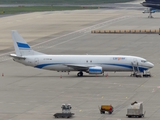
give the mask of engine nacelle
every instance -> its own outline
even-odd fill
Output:
[[[102,74],[102,67],[97,66],[95,67],[90,67],[88,71],[89,74]]]
[[[144,10],[143,13],[153,13],[158,12],[156,9],[148,8]]]

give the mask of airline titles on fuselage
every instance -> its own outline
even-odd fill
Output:
[[[125,60],[125,57],[113,57],[113,60],[119,60],[117,61],[121,60]]]

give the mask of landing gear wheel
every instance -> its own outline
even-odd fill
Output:
[[[83,76],[83,72],[78,72],[80,73],[77,73],[78,78],[79,77]]]
[[[83,72],[80,72],[80,76],[83,76]]]
[[[81,74],[77,73],[77,76],[80,77],[80,75]]]

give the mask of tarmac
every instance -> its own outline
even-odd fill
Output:
[[[70,103],[72,106],[72,111],[76,115],[71,119],[80,120],[127,120],[132,118],[126,118],[127,108],[131,102],[137,101],[139,102],[143,102],[144,107],[144,111],[146,111],[145,118],[135,118],[133,119],[159,120],[160,116],[160,79],[159,81],[160,55],[159,49],[160,43],[160,36],[156,34],[91,34],[91,30],[108,29],[159,29],[160,23],[160,14],[154,14],[154,19],[147,19],[148,14],[142,14],[141,11],[135,10],[108,10],[101,9],[97,10],[71,11],[49,12],[42,12],[23,14],[11,16],[8,16],[0,18],[0,32],[1,30],[0,39],[1,44],[0,67],[0,93],[0,120],[54,120],[53,113],[61,112],[61,105],[64,103]],[[65,73],[42,70],[25,66],[12,61],[7,55],[14,52],[10,32],[12,29],[16,29],[32,47],[35,50],[49,54],[81,54],[122,55],[133,55],[142,57],[155,64],[154,69],[151,69],[152,77],[150,78],[140,78],[130,77],[130,73],[125,72],[119,73],[115,73],[107,72],[103,75],[89,75],[85,73],[83,77],[77,77],[77,72]],[[103,104],[111,104],[114,108],[113,114],[100,114],[98,107]]]

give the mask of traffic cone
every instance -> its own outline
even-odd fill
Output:
[[[97,77],[97,73],[96,76],[94,77]]]
[[[108,73],[107,72],[106,77],[108,77]]]

